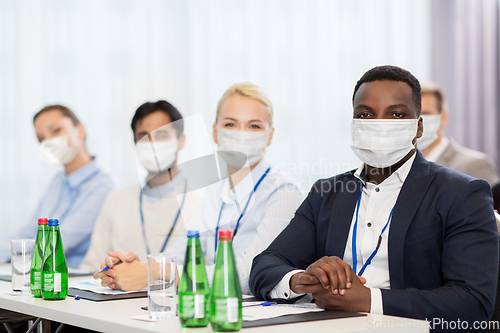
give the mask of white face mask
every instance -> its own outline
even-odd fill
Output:
[[[42,156],[48,163],[58,165],[64,165],[72,161],[76,156],[78,152],[78,147],[70,147],[68,144],[68,136],[64,135],[51,139],[45,140],[40,144],[40,149]]]
[[[352,140],[351,147],[354,152],[365,164],[378,168],[385,168],[393,165],[402,159],[415,147],[412,141],[416,137],[418,125],[418,119],[352,119],[351,132]]]
[[[242,167],[246,161],[242,161],[240,154],[235,154],[230,152],[239,152],[247,156],[249,166],[256,164],[264,155],[264,150],[267,145],[269,137],[269,132],[254,132],[250,131],[228,130],[217,128],[218,149],[223,159],[230,165],[237,167]]]
[[[151,143],[147,140],[140,140],[136,145],[136,157],[139,163],[145,167],[148,171],[150,173],[154,174],[162,172],[172,167],[176,161],[178,148],[178,141],[177,139],[165,141],[154,141]],[[158,167],[157,161],[160,165]]]
[[[417,139],[417,147],[421,150],[426,148],[430,146],[438,137],[437,132],[439,129],[441,121],[441,115],[422,115],[423,121],[424,129],[422,137]]]

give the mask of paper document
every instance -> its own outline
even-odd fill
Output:
[[[12,273],[12,271],[11,264],[9,263],[5,264],[0,264],[0,275],[11,275]]]
[[[305,313],[310,312],[315,312],[324,311],[324,309],[320,309],[316,304],[310,303],[305,303],[301,304],[274,304],[270,306],[253,306],[243,307],[243,321],[252,321],[273,318],[288,315]]]
[[[143,314],[139,315],[132,316],[129,318],[136,320],[152,322],[164,321],[173,320],[178,320],[179,317],[177,316],[171,318],[159,319],[151,319],[149,315],[147,314]]]
[[[93,277],[87,277],[89,278],[74,280],[69,280],[69,287],[72,288],[89,291],[100,294],[110,295],[121,294],[127,294],[131,293],[142,292],[146,290],[145,289],[138,291],[128,291],[114,290],[107,287],[102,287],[99,280],[94,280]]]

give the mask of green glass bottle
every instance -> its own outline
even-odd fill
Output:
[[[47,246],[46,246],[42,269],[42,295],[43,299],[56,300],[63,299],[67,296],[68,290],[68,270],[61,237],[59,227],[59,219],[49,219],[48,222],[49,229]]]
[[[210,290],[206,273],[204,260],[199,237],[199,231],[188,231],[188,242],[185,256],[183,272],[180,282],[179,289],[179,317],[183,327],[203,327],[207,326],[210,318],[209,304]]]
[[[232,247],[232,232],[229,230],[220,230],[218,235],[219,243],[217,251],[216,263],[211,295],[211,324],[214,331],[236,331],[241,329],[242,325],[242,295]]]
[[[30,276],[30,287],[33,297],[40,298],[42,297],[41,292],[41,282],[42,268],[44,256],[44,253],[48,238],[48,218],[38,218],[38,230],[35,245],[34,252],[31,265]]]

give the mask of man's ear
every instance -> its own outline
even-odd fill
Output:
[[[185,140],[186,138],[184,134],[182,134],[180,138],[178,140],[179,144],[178,146],[178,150],[184,149],[183,148],[185,144]]]
[[[441,115],[441,119],[440,128],[442,129],[446,128],[449,122],[449,111],[447,110],[443,110]]]
[[[449,122],[449,111],[445,109],[441,113],[441,120],[440,125],[438,131],[438,135],[440,138],[444,137],[445,131],[446,128]]]
[[[418,138],[422,137],[424,129],[423,118],[421,117],[419,117],[418,122],[417,133],[416,138]]]
[[[213,125],[213,139],[216,144],[218,144],[217,135],[217,128],[215,122]]]

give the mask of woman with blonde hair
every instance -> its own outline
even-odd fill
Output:
[[[243,293],[249,294],[248,280],[253,258],[265,249],[288,224],[303,198],[300,188],[294,180],[269,162],[265,157],[265,148],[271,145],[274,133],[273,120],[273,107],[269,98],[259,86],[246,82],[234,84],[222,96],[217,107],[216,119],[213,128],[213,138],[218,147],[218,158],[222,173],[227,169],[226,177],[221,181],[206,188],[204,200],[187,225],[188,229],[200,231],[200,238],[210,282],[214,272],[218,230],[229,229],[233,231],[233,246],[238,272]],[[117,266],[96,277],[102,278],[102,285],[127,290],[142,289],[148,282],[144,279],[145,265],[129,258],[128,262]],[[106,264],[110,266],[119,259],[127,262],[127,257],[121,253],[113,253],[115,257],[107,257]]]

